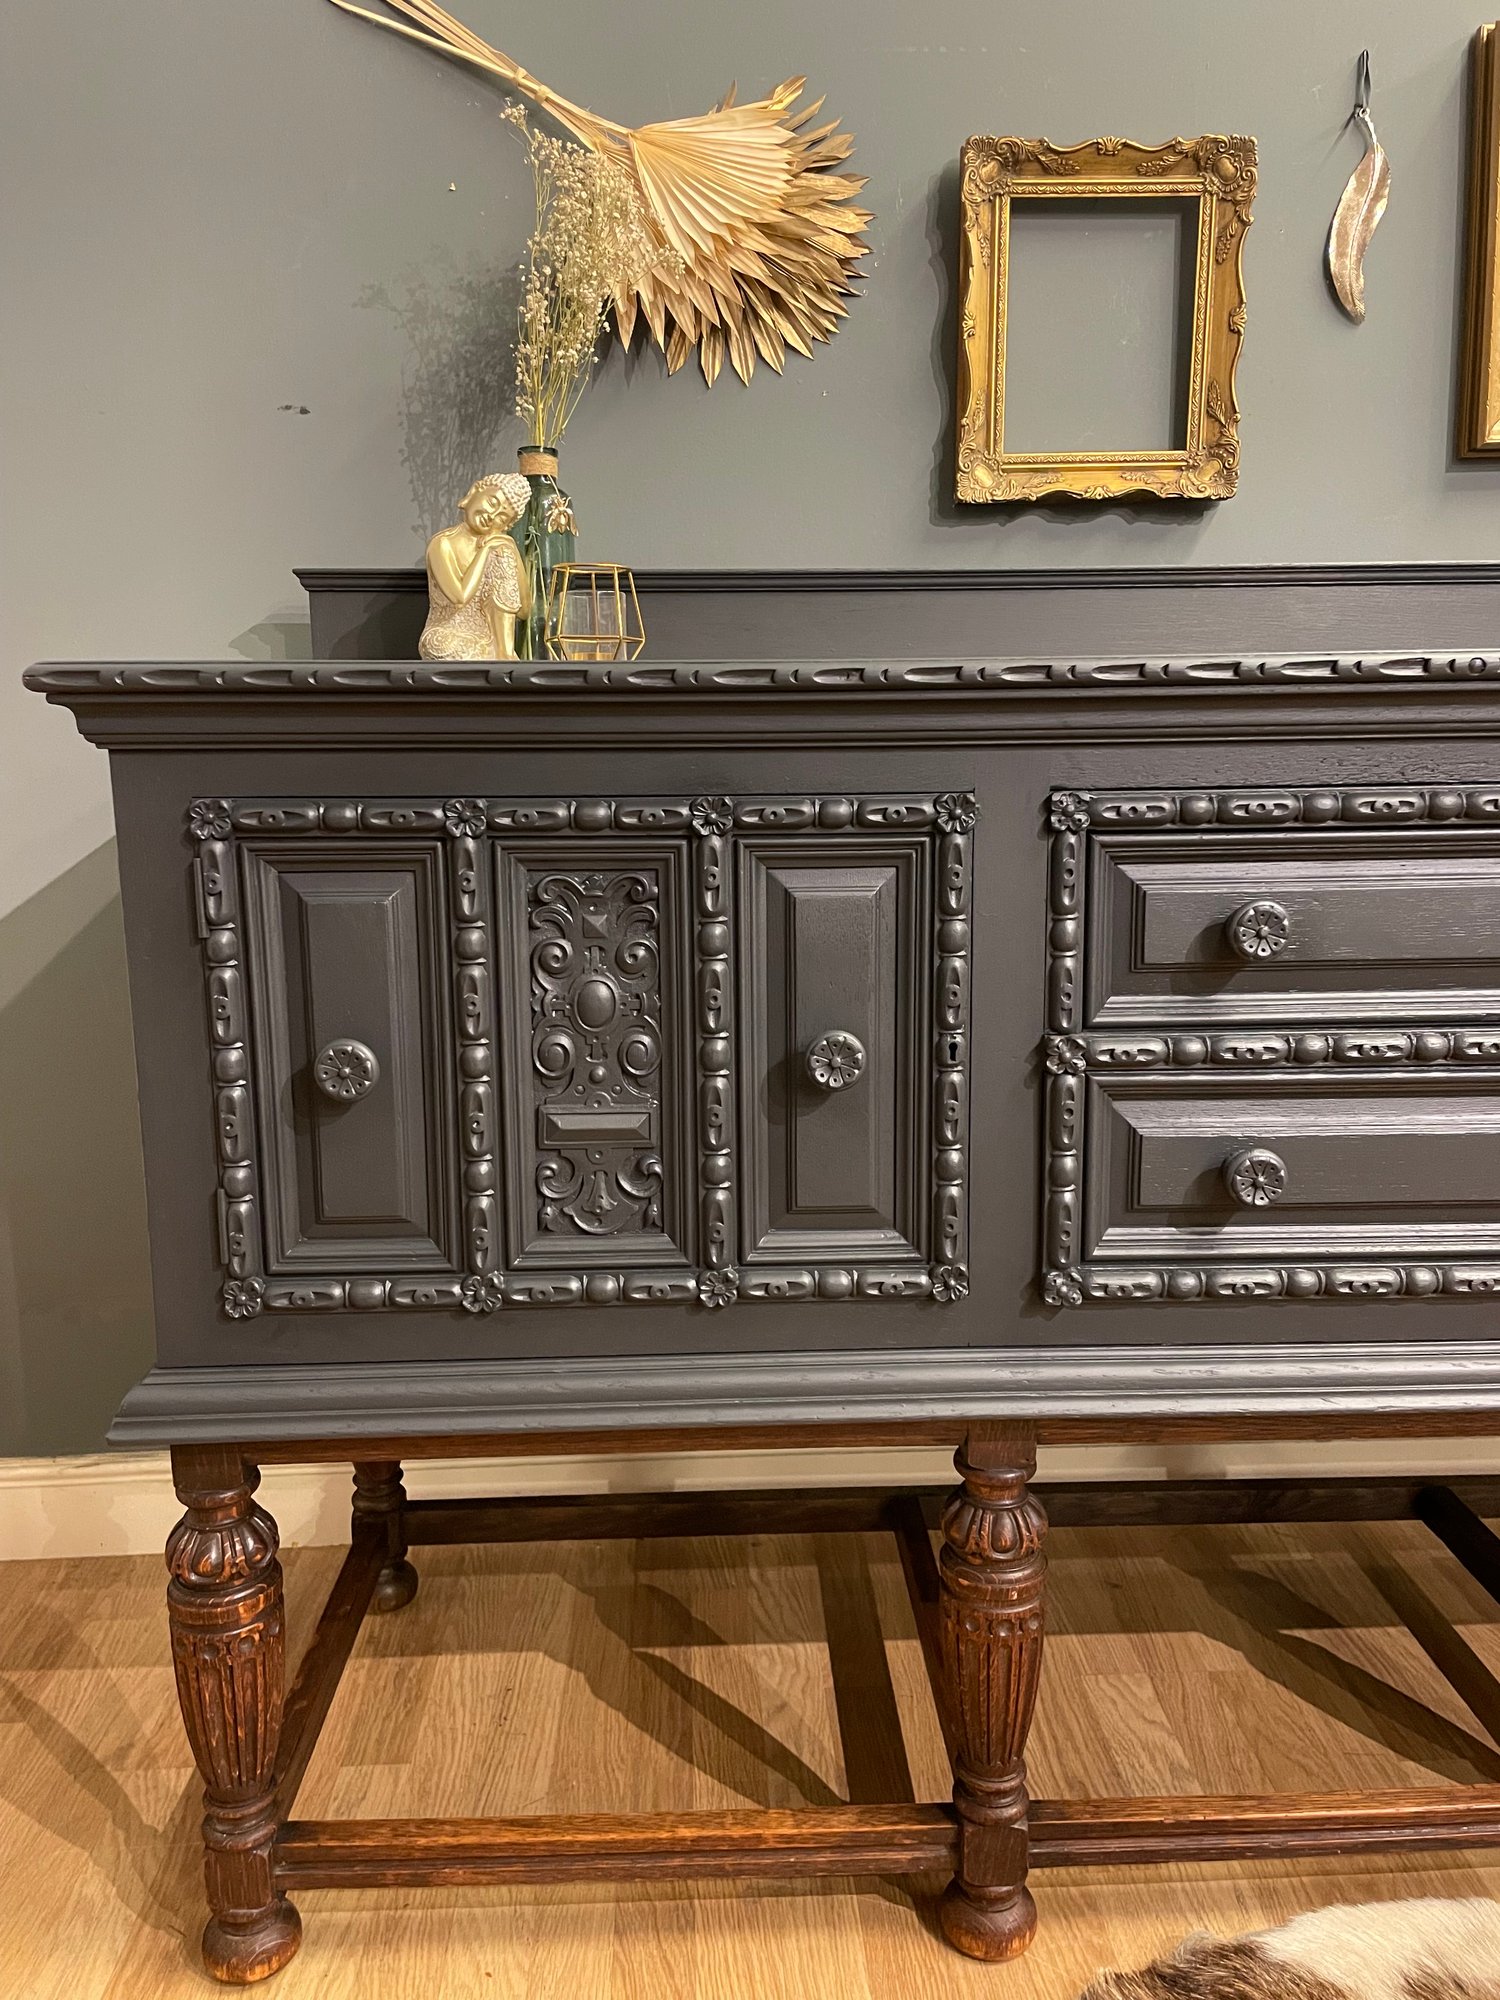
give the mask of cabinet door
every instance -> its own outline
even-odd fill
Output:
[[[888,1298],[964,1298],[971,794],[933,797],[196,799],[188,810],[210,1031],[225,1313],[554,1309],[654,1304],[723,1309],[742,1297],[783,1301]]]
[[[444,1272],[459,1269],[446,1049],[441,850],[438,845],[352,839],[247,851],[254,1051],[265,1154],[265,1261],[268,1276],[326,1272]]]
[[[743,1036],[744,1262],[830,1261],[925,1267],[929,1217],[925,1055],[930,1007],[928,840],[857,832],[745,841],[741,847]]]

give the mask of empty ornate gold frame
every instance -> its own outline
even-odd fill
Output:
[[[1464,458],[1490,457],[1500,452],[1500,92],[1497,88],[1497,23],[1482,26],[1475,35],[1471,53],[1470,158],[1466,292],[1459,403],[1458,452]]]
[[[1237,485],[1239,446],[1234,376],[1246,320],[1241,254],[1256,185],[1257,155],[1253,138],[1208,135],[1150,147],[1109,136],[1061,149],[1045,139],[975,136],[963,146],[957,498],[969,502],[1033,501],[1052,496],[1101,501],[1138,493],[1161,497],[1215,500],[1232,496]],[[1197,201],[1197,235],[1192,334],[1184,449],[1110,452],[1007,452],[1004,447],[1005,349],[1011,201],[1015,197],[1055,199],[1163,197]]]

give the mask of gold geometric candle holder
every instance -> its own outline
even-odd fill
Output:
[[[645,634],[633,574],[627,566],[606,562],[573,562],[560,564],[552,572],[546,617],[546,644],[549,657],[576,661],[601,662],[637,659],[645,644]]]

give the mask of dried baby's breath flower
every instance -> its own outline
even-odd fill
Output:
[[[599,339],[606,330],[612,298],[629,294],[667,255],[653,229],[633,177],[617,159],[541,133],[528,124],[523,107],[513,103],[501,115],[525,134],[534,178],[537,222],[521,265],[522,288],[518,319],[516,410],[536,444],[556,445],[589,382]]]

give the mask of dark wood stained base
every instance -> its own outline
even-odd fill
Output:
[[[888,1807],[853,1806],[644,1816],[582,1815],[480,1820],[286,1821],[278,1838],[276,1874],[283,1888],[469,1886],[548,1880],[643,1880],[661,1877],[805,1873],[837,1875],[929,1873],[953,1865],[958,1839],[955,1808],[941,1803]],[[1119,1866],[1465,1848],[1500,1842],[1500,1785],[1271,1798],[1223,1795],[1073,1801],[1033,1800],[1028,1818],[1032,1868]]]
[[[417,1592],[419,1579],[417,1572],[409,1560],[402,1556],[386,1563],[379,1574],[372,1602],[372,1609],[383,1614],[393,1612],[410,1604]]]
[[[245,1985],[257,1983],[280,1971],[295,1955],[301,1943],[302,1927],[299,1912],[283,1895],[244,1928],[218,1916],[210,1919],[202,1936],[202,1955],[205,1968],[222,1983]]]
[[[1400,1791],[1275,1796],[1212,1796],[1032,1802],[1030,1825],[1031,1863],[1037,1867],[1128,1865],[1392,1852],[1435,1851],[1500,1843],[1500,1784]]]
[[[777,1810],[751,1809],[688,1814],[543,1816],[494,1820],[290,1821],[283,1826],[277,1848],[277,1879],[286,1887],[459,1886],[545,1880],[639,1880],[714,1875],[921,1873],[951,1865],[958,1845],[954,1808],[944,1805]]]
[[[1020,1754],[1035,1676],[1041,1499],[1056,1526],[1422,1519],[1491,1595],[1500,1594],[1500,1543],[1481,1516],[1500,1511],[1500,1480],[1134,1482],[1026,1487],[1027,1433],[971,1426],[957,1493],[905,1488],[410,1502],[401,1486],[397,1439],[358,1464],[351,1544],[284,1704],[273,1768],[268,1900],[252,1911],[220,1907],[204,1932],[204,1963],[222,1981],[248,1984],[276,1972],[297,1950],[302,1924],[287,1894],[305,1888],[383,1888],[733,1876],[908,1874],[953,1870],[938,1916],[946,1939],[969,1957],[997,1962],[1025,1951],[1037,1924],[1026,1869],[1436,1850],[1500,1844],[1500,1784],[1367,1793],[1026,1801]],[[503,1819],[297,1820],[294,1800],[364,1616],[409,1602],[417,1584],[407,1545],[715,1535],[889,1531],[897,1544],[946,1742],[957,1774],[955,1801],[649,1815],[545,1816]],[[215,1447],[209,1467],[233,1486],[235,1454]],[[237,1505],[247,1510],[255,1463],[246,1449]],[[1434,1656],[1461,1693],[1465,1663]]]
[[[682,1491],[651,1495],[570,1495],[451,1501],[408,1501],[405,1512],[408,1540],[413,1547],[483,1541],[532,1542],[720,1536],[741,1533],[805,1534],[888,1531],[898,1536],[904,1559],[910,1550],[932,1552],[925,1532],[936,1528],[948,1486],[922,1488],[855,1487],[813,1490],[766,1489],[719,1492]],[[1430,1479],[1401,1477],[1384,1479],[1037,1482],[1036,1489],[1054,1528],[1381,1521],[1420,1518],[1441,1534],[1431,1511],[1442,1494],[1457,1498],[1469,1514],[1500,1515],[1500,1478],[1462,1478],[1439,1488]],[[1496,1543],[1495,1595],[1500,1596],[1500,1543]]]
[[[963,1888],[956,1879],[949,1884],[939,1906],[939,1920],[946,1940],[967,1957],[995,1963],[1021,1955],[1031,1943],[1038,1923],[1035,1902],[1026,1887],[985,1893]]]

